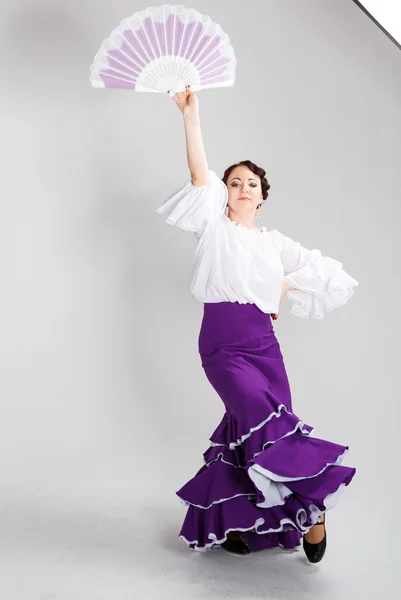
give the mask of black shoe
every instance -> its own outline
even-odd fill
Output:
[[[242,538],[237,540],[238,539],[233,539],[227,538],[227,540],[220,545],[225,550],[231,553],[239,555],[248,555],[251,551],[249,545]]]
[[[319,522],[316,523],[316,525],[323,525],[324,529],[324,537],[320,542],[316,543],[310,543],[305,540],[305,537],[303,537],[303,548],[308,559],[312,563],[317,563],[321,561],[325,553],[327,545],[327,535],[325,525],[325,518],[321,520],[323,515],[321,515]]]

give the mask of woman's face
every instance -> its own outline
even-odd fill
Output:
[[[263,200],[260,177],[252,172],[248,167],[241,165],[232,170],[227,180],[228,196],[228,200],[229,208],[236,214],[255,214],[258,206]]]

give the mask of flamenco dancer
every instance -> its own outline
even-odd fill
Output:
[[[292,313],[305,318],[323,318],[327,312],[346,303],[359,283],[342,270],[342,264],[321,254],[319,250],[309,250],[274,229],[259,228],[254,224],[270,187],[264,170],[248,160],[227,167],[222,180],[208,167],[201,134],[198,96],[187,86],[186,91],[172,96],[183,115],[188,163],[191,178],[156,210],[167,216],[166,222],[194,233],[197,243],[191,287],[193,296],[205,305],[199,337],[199,351],[203,368],[209,381],[224,403],[225,414],[210,438],[211,444],[204,454],[204,466],[176,493],[188,508],[179,536],[193,549],[202,551],[217,546],[235,554],[245,555],[251,551],[277,547],[292,549],[301,544],[309,561],[316,564],[324,557],[327,541],[325,515],[337,502],[345,487],[351,482],[357,469],[340,465],[349,447],[313,437],[313,428],[306,424],[293,412],[290,388],[279,344],[275,335],[272,321],[277,319],[280,305],[286,294],[292,302]]]

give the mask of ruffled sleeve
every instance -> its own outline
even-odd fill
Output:
[[[296,290],[291,290],[286,294],[293,303],[291,311],[295,315],[306,318],[322,319],[330,311],[346,304],[349,299],[354,293],[354,289],[360,284],[342,269],[342,263],[324,255],[317,249],[309,250],[303,247],[297,242],[274,230],[275,237],[279,244],[281,255],[281,260],[286,274],[284,278]]]
[[[167,215],[166,222],[170,224],[175,225],[187,231],[198,232],[204,223],[214,221],[223,215],[227,203],[228,195],[228,191],[224,182],[218,177],[214,171],[208,170],[209,180],[206,185],[198,186],[193,185],[189,179],[169,197],[155,212]]]

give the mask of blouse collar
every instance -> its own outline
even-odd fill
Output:
[[[224,219],[228,222],[231,226],[240,228],[241,229],[246,230],[254,234],[258,234],[265,233],[268,229],[264,226],[262,226],[259,231],[254,230],[239,223],[231,219],[225,214],[223,214]]]

